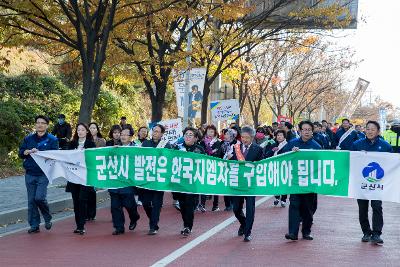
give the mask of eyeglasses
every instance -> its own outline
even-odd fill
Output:
[[[189,134],[187,133],[183,136],[188,137],[194,137],[194,134]]]

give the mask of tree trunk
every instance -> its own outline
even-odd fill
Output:
[[[201,125],[205,124],[207,121],[208,103],[208,99],[210,92],[210,87],[212,83],[211,81],[210,81],[206,78],[203,91],[203,97],[201,113]]]
[[[91,71],[85,71],[83,75],[83,85],[81,101],[79,117],[78,121],[84,123],[89,124],[91,121],[91,116],[99,94],[101,85],[100,77],[91,77]]]
[[[163,111],[167,86],[167,84],[163,82],[164,83],[156,83],[156,88],[155,93],[156,91],[156,95],[155,97],[151,97],[152,113],[151,121],[154,122],[158,122],[162,120],[163,118]],[[153,88],[148,89],[149,93],[151,93],[155,94],[152,92]]]
[[[255,129],[258,125],[259,121],[258,122],[259,118],[259,113],[260,109],[259,108],[255,108],[253,112],[252,111],[253,123]]]
[[[154,101],[154,104],[152,101],[152,114],[151,121],[154,122],[158,122],[162,120],[163,114],[163,107],[162,109],[163,104],[162,102]]]
[[[279,105],[276,105],[277,115],[277,116],[282,115],[282,109],[283,107]]]

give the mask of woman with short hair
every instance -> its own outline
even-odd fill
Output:
[[[181,232],[182,236],[188,236],[191,234],[193,225],[194,217],[194,212],[196,200],[196,196],[198,199],[198,195],[189,193],[172,193],[179,202],[180,206],[180,212],[182,217],[183,223],[183,228]],[[178,150],[196,153],[205,154],[204,148],[197,144],[198,138],[199,140],[200,135],[198,130],[192,127],[188,127],[183,130],[184,142],[182,145],[177,146]]]
[[[106,146],[114,146],[121,145],[120,137],[121,133],[122,130],[120,125],[113,125],[110,130],[108,136],[110,140],[109,139],[106,143]]]
[[[286,138],[286,132],[283,130],[277,130],[276,133],[276,137],[275,141],[276,141],[272,146],[268,147],[267,148],[264,153],[264,158],[267,158],[281,154],[283,151],[283,149],[287,143]],[[287,195],[276,195],[275,198],[273,205],[276,206],[281,202],[281,207],[286,207],[286,205]]]
[[[216,127],[213,125],[208,125],[207,127],[206,125],[204,132],[204,136],[200,144],[204,149],[207,155],[215,157],[219,156],[218,152],[219,152],[221,144],[221,142],[218,138],[218,133]],[[201,212],[205,212],[206,210],[206,206],[205,208],[207,197],[206,195],[201,195],[200,198],[201,198],[201,202],[198,207],[198,208]],[[219,211],[218,203],[219,201],[219,197],[218,195],[214,195],[214,199],[213,204],[212,211]]]

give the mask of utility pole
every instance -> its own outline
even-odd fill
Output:
[[[187,55],[186,60],[188,67],[186,72],[185,81],[184,102],[183,124],[183,128],[185,128],[188,126],[189,114],[189,109],[188,111],[189,103],[190,82],[191,57],[190,55],[192,43],[192,29],[193,23],[191,19],[189,19],[188,27],[190,31],[188,32],[187,41],[187,47],[188,57]]]

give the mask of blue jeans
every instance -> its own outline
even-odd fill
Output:
[[[42,214],[43,218],[46,223],[51,221],[52,217],[50,214],[49,207],[46,199],[47,195],[47,187],[49,183],[48,178],[44,175],[38,176],[34,176],[26,174],[25,177],[25,181],[27,190],[28,200],[28,219],[29,225],[33,228],[39,227],[40,221],[41,223],[39,209]]]

